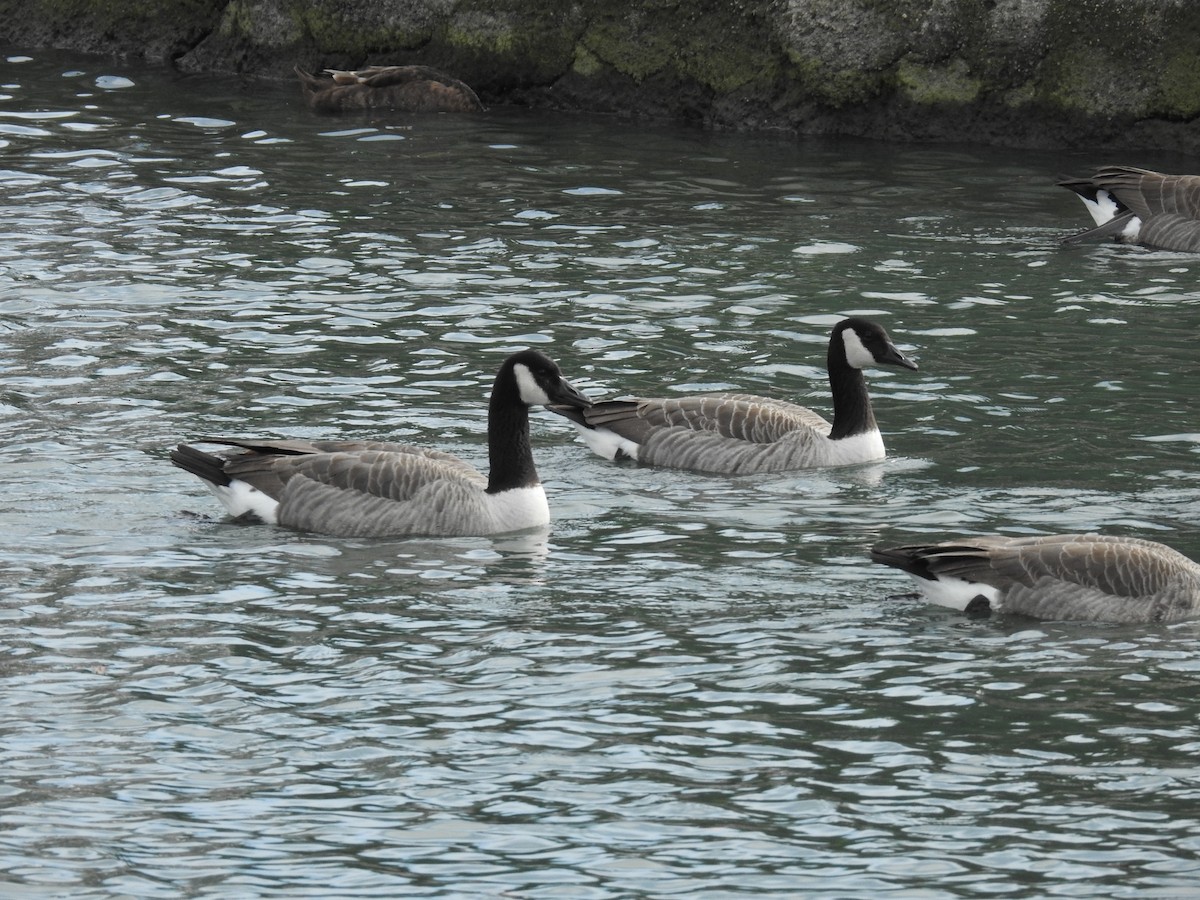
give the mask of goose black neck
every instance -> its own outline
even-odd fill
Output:
[[[833,403],[833,420],[830,436],[833,440],[846,438],[876,430],[877,426],[863,373],[860,369],[850,365],[846,358],[844,342],[839,332],[830,342],[827,364]]]
[[[529,428],[529,409],[523,401],[510,371],[505,369],[497,378],[489,405],[488,424],[489,470],[487,493],[496,493],[516,488],[535,486],[539,482],[531,447]]]

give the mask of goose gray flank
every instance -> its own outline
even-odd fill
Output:
[[[893,546],[881,544],[871,549],[871,560],[909,573],[928,601],[982,617],[994,613],[1012,613],[1044,619],[1123,623],[1170,623],[1200,616],[1200,565],[1170,547],[1149,540],[1091,534],[1068,534],[1044,536],[991,536],[963,538],[936,543]]]
[[[563,378],[557,364],[539,351],[526,350],[507,357],[495,378],[488,409],[488,476],[449,453],[404,444],[372,441],[253,440],[217,437],[198,441],[237,448],[214,455],[183,443],[170,453],[171,463],[201,478],[234,518],[344,537],[389,537],[415,535],[489,535],[544,526],[549,522],[549,506],[534,463],[529,434],[529,406],[553,404],[577,410],[589,406],[588,399]]]
[[[573,422],[586,445],[606,459],[630,459],[644,465],[677,468],[716,474],[748,474],[856,464],[885,458],[885,446],[874,415],[862,370],[868,366],[888,365],[914,370],[918,367],[894,346],[882,325],[853,316],[837,323],[828,342],[827,367],[833,402],[833,423],[812,410],[790,402],[742,393],[717,393],[668,398],[600,401],[589,407],[550,406]]]

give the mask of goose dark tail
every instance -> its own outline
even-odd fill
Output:
[[[227,486],[232,481],[224,472],[225,460],[220,457],[207,453],[185,444],[180,444],[169,454],[172,464],[206,481],[218,486]]]
[[[873,562],[896,568],[918,577],[935,581],[936,576],[932,572],[924,553],[928,548],[914,545],[900,546],[878,544],[870,549],[870,557]]]
[[[549,404],[544,407],[551,412],[558,414],[579,425],[585,427],[591,427],[587,421],[583,409],[564,404]]]

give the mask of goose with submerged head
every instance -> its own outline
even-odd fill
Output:
[[[644,465],[668,467],[718,474],[747,474],[855,464],[882,459],[887,455],[874,414],[862,370],[868,366],[887,365],[916,370],[918,366],[899,351],[879,324],[853,316],[835,325],[828,343],[827,366],[834,408],[832,423],[810,409],[790,402],[741,393],[716,393],[673,398],[600,401],[586,408],[549,407],[572,421],[591,450],[608,459],[630,459]]]
[[[1063,179],[1057,183],[1078,195],[1096,223],[1094,227],[1064,238],[1063,243],[1111,240],[1167,251],[1200,252],[1200,175],[1171,175],[1133,167],[1108,166],[1087,177]]]
[[[1200,616],[1200,565],[1164,544],[1141,539],[1085,534],[1041,536],[989,536],[964,538],[928,544],[878,545],[870,553],[873,561],[908,572],[929,601],[979,617],[994,613],[1012,613],[1044,619],[1126,623],[1170,623]]]
[[[529,426],[529,406],[553,404],[580,410],[590,401],[563,378],[557,364],[537,350],[525,350],[507,357],[497,373],[490,398],[487,429],[490,468],[487,476],[451,454],[404,444],[373,441],[252,440],[232,438],[206,438],[199,441],[239,448],[214,455],[182,443],[169,455],[173,464],[201,478],[234,518],[344,537],[390,537],[414,535],[490,535],[543,526],[549,522],[549,507],[531,453]]]

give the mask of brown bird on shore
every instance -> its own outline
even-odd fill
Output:
[[[373,66],[355,71],[326,69],[329,79],[313,75],[297,67],[296,72],[309,105],[317,112],[334,113],[375,110],[388,110],[404,112],[461,112],[482,111],[484,107],[475,92],[464,82],[428,66]]]

